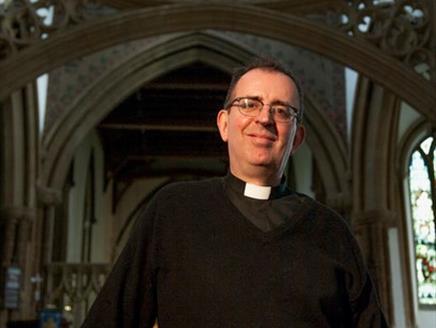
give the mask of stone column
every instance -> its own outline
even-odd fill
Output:
[[[38,118],[36,102],[36,92],[34,82],[15,92],[0,105],[0,215],[1,237],[0,241],[1,253],[1,274],[3,278],[7,268],[13,265],[21,269],[20,294],[20,303],[17,309],[6,309],[2,306],[0,312],[0,326],[5,327],[7,322],[13,320],[21,320],[36,319],[35,302],[33,295],[31,278],[35,273],[35,264],[37,260],[35,253],[35,224],[38,220],[38,213],[35,183],[39,165],[38,154],[39,145],[38,124]],[[5,288],[5,282],[1,279],[0,290],[2,298]]]
[[[43,207],[44,216],[43,223],[40,234],[43,237],[40,244],[41,254],[41,266],[44,266],[52,261],[52,251],[54,235],[54,230],[55,216],[56,206],[61,203],[62,199],[61,192],[57,190],[39,185],[38,186],[38,198],[41,203]]]
[[[380,301],[384,306],[388,316],[391,306],[391,302],[390,269],[388,239],[387,229],[395,223],[395,212],[374,210],[358,213],[354,213],[352,227],[355,235],[362,249],[363,255],[369,271],[374,282],[378,289]]]
[[[358,83],[355,110],[353,119],[352,154],[352,169],[353,203],[351,222],[362,248],[367,265],[376,283],[383,308],[389,322],[393,324],[393,306],[390,265],[389,258],[388,229],[398,218],[399,210],[391,200],[395,178],[396,143],[399,108],[400,101],[391,93],[365,78],[360,78]]]
[[[20,304],[19,308],[12,310],[7,310],[3,308],[0,316],[2,320],[21,320],[25,318],[30,318],[35,315],[33,306],[34,301],[30,277],[33,271],[34,249],[31,244],[33,240],[32,236],[32,232],[36,218],[36,210],[33,208],[17,207],[2,207],[0,212],[2,231],[2,239],[1,270],[3,276],[9,266],[16,266],[21,269],[20,294]],[[2,295],[4,292],[4,285],[2,285]]]

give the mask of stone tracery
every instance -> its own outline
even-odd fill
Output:
[[[395,58],[428,80],[436,82],[436,61],[435,50],[432,44],[432,6],[430,1],[408,0],[348,0],[343,2],[334,1],[317,7],[316,12],[301,11],[295,11],[296,14],[305,16],[309,19],[318,15],[325,17],[325,21],[333,28],[338,29],[355,38],[363,39],[375,46],[384,53]],[[54,33],[65,30],[83,22],[97,18],[92,9],[96,7],[102,7],[105,1],[87,0],[40,0],[36,1],[26,0],[14,0],[0,7],[0,62],[7,59],[23,49],[29,47]],[[47,24],[46,20],[48,9],[56,5],[56,18],[53,23]],[[253,1],[252,5],[260,6],[265,5],[262,1]],[[177,3],[187,1],[171,1]],[[118,11],[108,10],[112,13]]]
[[[358,38],[363,38],[379,48],[385,53],[396,58],[415,70],[425,78],[433,81],[436,79],[435,70],[435,58],[434,49],[431,49],[431,34],[432,30],[431,21],[430,4],[424,1],[402,0],[372,1],[349,0],[347,5],[341,6],[337,12],[341,14],[341,18],[340,23],[336,25],[346,33]]]
[[[84,7],[89,1],[87,0],[76,0],[72,1],[64,0],[60,1],[44,0],[35,1],[23,0],[17,0],[5,5],[2,11],[0,7],[0,20],[1,24],[0,37],[0,59],[5,59],[24,48],[29,46],[45,38],[55,31],[64,29],[81,21],[85,20]],[[46,20],[50,7],[54,6],[56,3],[57,18],[55,23],[47,24]]]

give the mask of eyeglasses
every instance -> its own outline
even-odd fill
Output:
[[[248,97],[238,97],[233,100],[227,108],[234,107],[232,106],[238,107],[240,113],[246,116],[253,117],[257,117],[265,105],[269,105],[269,112],[272,114],[274,121],[287,123],[292,121],[294,118],[299,119],[298,109],[288,104],[281,103],[271,104],[264,104],[260,99]]]

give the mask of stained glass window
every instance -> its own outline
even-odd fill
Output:
[[[423,140],[415,149],[410,157],[409,168],[409,178],[410,196],[415,252],[415,261],[419,304],[436,305],[436,253],[435,234],[436,192],[436,182],[435,178],[436,164],[435,160],[436,156],[436,139],[433,135]]]

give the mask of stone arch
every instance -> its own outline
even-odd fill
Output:
[[[69,109],[61,121],[55,123],[52,128],[45,136],[43,142],[43,151],[47,154],[44,161],[44,175],[46,179],[44,183],[57,189],[61,188],[71,159],[75,149],[90,130],[120,102],[143,84],[161,75],[199,60],[205,63],[223,70],[230,74],[233,67],[253,55],[225,41],[203,34],[189,34],[191,35],[173,39],[143,52],[113,70],[100,79],[87,93]]]
[[[317,52],[343,64],[348,65],[391,90],[432,121],[436,121],[436,95],[433,91],[434,86],[400,63],[362,40],[352,39],[343,33],[305,19],[247,5],[223,4],[184,4],[130,11],[84,23],[69,30],[53,34],[48,40],[40,41],[0,64],[0,75],[3,79],[0,83],[0,100],[16,89],[37,76],[75,58],[124,42],[167,33],[208,29],[226,30],[253,34],[278,40]]]
[[[89,131],[94,126],[117,104],[143,84],[167,72],[199,60],[230,73],[234,67],[252,56],[249,52],[216,37],[200,33],[196,33],[174,39],[143,52],[110,72],[97,83],[69,110],[67,115],[48,132],[43,141],[43,147],[46,155],[43,167],[45,179],[43,183],[57,190],[61,189],[68,171],[69,164],[76,148]],[[342,173],[347,170],[345,146],[340,136],[324,113],[318,108],[310,96],[306,94],[306,122],[309,132],[308,143],[319,166],[324,185],[328,187],[326,191],[330,195],[337,195],[347,192],[346,180]]]

